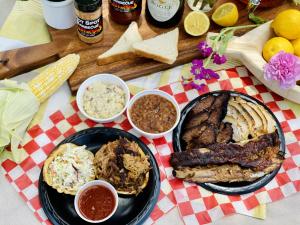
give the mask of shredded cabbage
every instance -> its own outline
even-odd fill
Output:
[[[12,154],[14,160],[18,162],[20,159],[20,154],[18,154],[18,147],[23,138],[25,132],[33,117],[39,108],[39,101],[31,91],[26,83],[22,83],[18,84],[16,81],[8,80],[2,80],[0,83],[0,153],[4,150],[7,145],[11,145]]]

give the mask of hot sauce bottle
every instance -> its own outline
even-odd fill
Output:
[[[109,0],[109,11],[111,19],[117,23],[122,24],[129,24],[133,21],[137,21],[138,20],[141,13],[142,5],[142,0]]]

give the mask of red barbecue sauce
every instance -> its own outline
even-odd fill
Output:
[[[116,203],[115,200],[113,193],[107,188],[99,185],[95,185],[88,188],[82,192],[79,198],[79,209],[82,215],[91,220],[100,220],[106,218],[114,209]]]

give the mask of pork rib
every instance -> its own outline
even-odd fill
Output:
[[[260,171],[255,171],[249,168],[243,168],[236,164],[214,165],[203,167],[198,166],[193,168],[187,167],[183,167],[173,170],[173,175],[178,178],[183,179],[186,181],[191,182],[203,183],[208,182],[212,183],[223,182],[230,182],[253,181],[265,175],[270,173],[281,165],[282,160],[278,159],[279,160],[274,160],[274,162],[267,167]]]
[[[266,167],[270,164],[269,159],[263,156],[269,156],[268,153],[270,147],[277,147],[271,149],[276,149],[276,155],[279,151],[279,142],[277,133],[274,133],[262,135],[256,140],[252,140],[244,144],[237,144],[231,143],[227,144],[221,143],[217,143],[210,145],[205,148],[193,149],[195,150],[180,152],[176,152],[171,155],[170,164],[175,168],[187,166],[189,167],[204,166],[210,164],[214,164],[218,165],[227,163],[231,163],[238,164],[243,167],[256,168],[257,170],[262,169]]]

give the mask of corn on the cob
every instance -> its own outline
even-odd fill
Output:
[[[48,98],[69,78],[76,68],[79,63],[80,57],[76,54],[69,54],[59,60],[48,67],[37,76],[31,80],[28,84],[33,93],[38,99],[40,103],[44,102]]]

